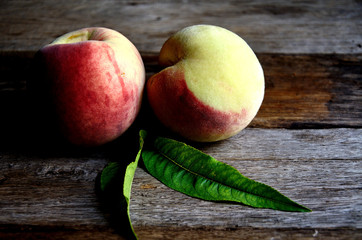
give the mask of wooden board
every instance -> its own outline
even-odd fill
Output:
[[[158,52],[166,39],[173,33],[186,26],[197,24],[212,24],[226,27],[242,36],[256,52],[289,53],[362,53],[362,19],[361,15],[362,5],[360,1],[347,0],[331,1],[292,1],[292,2],[280,0],[269,3],[263,0],[245,1],[212,1],[208,0],[179,2],[171,1],[102,1],[94,0],[82,2],[36,1],[14,0],[10,1],[1,1],[0,14],[0,52],[37,50],[42,46],[49,43],[56,37],[73,30],[84,27],[95,26],[104,26],[120,31],[132,41],[140,51]]]
[[[137,132],[139,128],[154,129],[160,133],[176,137],[160,126],[145,101],[140,116],[129,132],[115,142],[98,148],[80,149],[61,143],[41,122],[30,103],[27,80],[37,78],[33,74],[33,56],[38,49],[63,33],[86,26],[104,26],[120,31],[132,41],[140,51],[147,71],[147,78],[161,70],[157,63],[158,52],[164,42],[171,34],[185,26],[203,23],[223,26],[242,36],[255,51],[264,69],[266,84],[265,98],[258,114],[249,127],[236,136],[222,142],[203,144],[189,143],[210,155],[233,166],[247,177],[268,184],[294,200],[312,209],[312,213],[294,213],[252,208],[237,204],[208,202],[189,197],[167,188],[142,169],[137,169],[132,189],[131,218],[138,236],[144,239],[362,239],[362,66],[362,2],[352,0],[330,1],[230,1],[96,1],[0,1],[0,239],[122,239],[123,227],[109,217],[108,211],[96,194],[97,175],[110,160],[133,159],[137,148]]]
[[[257,53],[258,58],[263,66],[266,84],[265,96],[261,108],[256,117],[250,125],[252,127],[281,128],[315,128],[338,127],[361,127],[362,123],[362,98],[361,94],[362,82],[362,54],[276,54]],[[143,55],[149,77],[160,70],[157,64],[157,57],[144,53]]]
[[[362,154],[359,150],[362,131],[353,129],[337,129],[333,132],[326,130],[287,130],[247,129],[242,135],[222,142],[233,150],[214,153],[215,149],[226,149],[221,146],[204,146],[204,151],[235,167],[246,176],[274,187],[288,196],[312,209],[313,213],[290,213],[264,209],[256,209],[236,204],[207,202],[185,196],[166,187],[141,169],[137,170],[133,185],[131,207],[131,216],[134,226],[142,233],[145,229],[155,239],[160,230],[169,228],[176,232],[185,227],[191,231],[212,231],[216,235],[231,231],[239,232],[246,229],[265,232],[269,229],[289,232],[292,228],[295,234],[302,234],[308,232],[311,236],[316,230],[321,238],[324,230],[327,235],[334,232],[326,229],[341,229],[349,234],[360,233],[362,212],[361,179],[361,160]],[[1,185],[0,190],[1,202],[0,227],[5,227],[4,222],[12,227],[10,233],[2,233],[5,237],[10,236],[22,226],[39,226],[34,228],[41,231],[58,226],[80,232],[85,226],[106,229],[108,225],[100,204],[95,193],[95,182],[97,175],[107,162],[107,154],[98,152],[83,153],[80,157],[58,156],[54,157],[34,155],[13,154],[3,154],[1,158]],[[281,155],[279,143],[288,143],[286,147],[296,155],[286,156]],[[332,148],[341,147],[341,156],[333,156],[328,147]],[[312,139],[320,139],[323,135],[323,144],[319,145]],[[251,143],[259,142],[258,146]],[[353,158],[347,158],[347,153]]]
[[[260,111],[249,127],[270,128],[289,128],[293,129],[304,128],[319,128],[348,127],[357,128],[362,126],[362,97],[361,93],[362,83],[362,70],[361,66],[362,54],[349,55],[345,54],[316,54],[312,55],[292,54],[257,54],[264,69],[266,84],[265,96]],[[9,53],[0,55],[0,61],[4,78],[0,78],[0,106],[4,114],[0,121],[0,127],[5,127],[4,131],[17,131],[8,127],[18,122],[16,129],[20,125],[28,128],[26,118],[28,103],[26,91],[26,82],[32,75],[32,63],[35,52],[29,52],[15,55]],[[142,53],[148,77],[161,70],[157,62],[157,54]],[[148,115],[143,118],[148,119]]]

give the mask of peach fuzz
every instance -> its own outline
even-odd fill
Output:
[[[261,105],[264,95],[264,77],[262,68],[257,58],[252,50],[242,38],[228,30],[220,27],[208,25],[195,25],[183,29],[169,38],[162,47],[159,58],[159,63],[166,68],[151,77],[147,83],[147,93],[150,104],[155,114],[164,125],[184,137],[193,141],[208,142],[222,140],[235,135],[247,126],[256,115]]]
[[[123,35],[113,30],[105,28],[84,28],[61,36],[53,42],[39,50],[38,54],[41,64],[41,68],[45,71],[46,79],[45,83],[49,98],[52,104],[60,130],[67,140],[73,144],[87,146],[98,146],[114,140],[127,130],[134,121],[140,109],[143,90],[145,82],[145,69],[140,54],[134,45]]]

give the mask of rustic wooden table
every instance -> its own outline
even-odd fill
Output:
[[[109,161],[128,157],[133,154],[124,143],[124,137],[106,146],[90,149],[79,149],[60,144],[44,133],[34,120],[34,115],[28,106],[26,82],[31,76],[33,54],[41,47],[64,33],[86,26],[104,26],[120,31],[134,43],[141,53],[145,63],[148,77],[159,70],[156,57],[164,41],[174,32],[186,26],[203,23],[223,26],[242,36],[257,53],[265,72],[266,86],[265,99],[258,114],[249,127],[236,136],[224,141],[212,144],[197,144],[198,148],[220,160],[234,166],[246,176],[274,187],[292,199],[312,209],[312,213],[294,213],[252,208],[241,205],[207,202],[191,198],[167,188],[140,168],[136,172],[133,186],[130,212],[133,224],[140,239],[362,239],[362,9],[362,2],[350,0],[330,1],[230,1],[183,1],[179,3],[168,1],[16,1],[1,0],[0,8],[0,239],[122,239],[115,229],[123,229],[110,221],[95,192],[96,176]],[[149,123],[145,106],[139,122],[134,127]]]

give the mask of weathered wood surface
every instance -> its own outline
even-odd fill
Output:
[[[361,15],[362,9],[361,1],[356,0],[308,1],[277,1],[267,2],[262,0],[246,1],[212,1],[208,0],[194,1],[102,1],[95,0],[81,2],[77,1],[24,1],[14,0],[10,1],[2,0],[0,4],[0,51],[35,51],[58,36],[81,27],[96,26],[108,27],[122,32],[142,51],[158,52],[167,37],[176,31],[186,26],[200,23],[224,26],[241,35],[251,46],[256,52],[291,53],[362,53],[362,19]]]
[[[362,54],[278,54],[256,53],[263,67],[266,81],[266,87],[265,96],[261,108],[256,117],[250,125],[250,127],[285,128],[315,128],[338,127],[362,127],[362,97],[361,93],[362,85]],[[144,53],[144,58],[147,68],[149,76],[159,70],[157,66],[157,60],[150,55]]]
[[[326,1],[186,1],[181,2],[167,1],[20,1],[0,1],[0,239],[122,239],[117,226],[110,219],[96,193],[96,177],[108,161],[134,157],[137,139],[122,138],[114,143],[95,149],[80,149],[69,147],[41,132],[28,102],[26,82],[32,75],[32,57],[39,48],[63,33],[85,26],[105,26],[120,31],[132,40],[141,52],[148,76],[160,70],[157,64],[157,54],[164,41],[174,32],[185,26],[200,23],[214,24],[226,27],[242,36],[256,52],[264,69],[266,80],[266,95],[260,111],[249,127],[236,136],[218,143],[194,145],[210,155],[235,167],[246,176],[274,187],[294,200],[312,209],[312,213],[288,213],[225,203],[206,202],[191,198],[167,188],[141,169],[137,170],[132,191],[131,216],[136,231],[140,239],[362,239],[362,127],[362,4],[360,0]],[[129,134],[134,136],[138,127],[159,127],[156,122],[149,120],[147,105],[142,111],[140,118]]]
[[[312,55],[292,54],[265,54],[257,54],[264,69],[266,84],[265,96],[261,108],[256,117],[249,127],[270,128],[316,128],[349,127],[357,128],[362,126],[362,97],[361,93],[362,83],[362,54],[347,55],[335,54],[316,54]],[[0,55],[0,61],[4,78],[0,78],[0,105],[3,115],[0,119],[0,127],[12,134],[18,130],[18,125],[15,130],[8,127],[16,122],[21,126],[28,128],[27,111],[26,81],[31,75],[31,65],[34,52],[28,52],[21,55],[5,54]],[[148,77],[161,70],[157,63],[157,54],[142,53]]]
[[[316,230],[322,238],[322,232],[331,233],[327,229],[341,229],[349,234],[360,234],[362,211],[361,180],[362,154],[359,150],[362,131],[358,129],[312,130],[290,130],[246,129],[240,136],[224,141],[225,146],[204,146],[204,151],[233,166],[248,177],[272,186],[288,196],[312,209],[313,213],[291,213],[262,209],[256,209],[234,204],[206,202],[191,198],[167,188],[141,169],[137,170],[132,191],[131,216],[134,225],[141,235],[145,226],[150,233],[153,226],[158,230],[171,228],[176,232],[184,227],[199,231],[207,229],[217,235],[234,231],[239,232],[245,228],[258,229],[266,234],[267,230],[274,228],[278,231],[295,231],[295,235],[304,233],[297,228],[306,229],[311,236]],[[91,151],[80,156],[39,156],[35,154],[3,154],[0,162],[1,178],[0,194],[1,200],[0,228],[5,228],[4,224],[10,225],[12,229],[19,230],[20,226],[35,226],[35,229],[58,226],[75,231],[81,230],[86,226],[94,226],[104,231],[108,225],[94,190],[96,177],[107,162],[107,154]],[[285,156],[279,153],[283,147],[288,149],[296,155]],[[333,156],[329,149],[339,148],[340,152]],[[157,239],[157,231],[154,230],[152,239]],[[224,149],[224,151],[214,154],[215,149]],[[4,232],[3,237],[13,234]],[[281,142],[288,146],[280,146]]]

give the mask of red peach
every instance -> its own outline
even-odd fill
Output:
[[[73,144],[88,146],[97,146],[114,140],[127,130],[135,119],[139,111],[145,80],[145,69],[140,54],[134,45],[123,35],[113,30],[104,28],[84,28],[62,36],[40,50],[38,54],[41,60],[42,68],[46,73],[47,86],[62,134]]]

